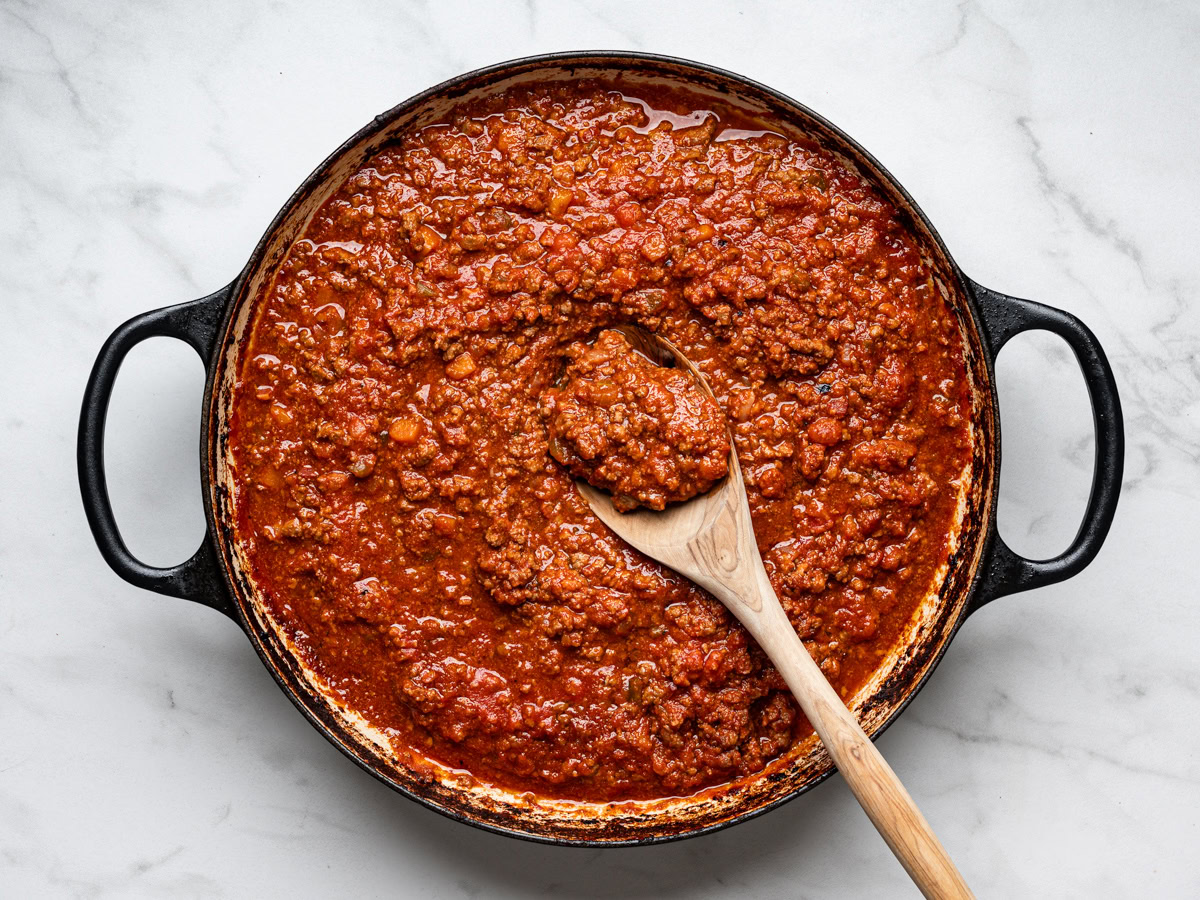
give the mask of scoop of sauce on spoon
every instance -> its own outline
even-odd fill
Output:
[[[551,455],[577,477],[610,493],[615,509],[626,513],[640,506],[661,511],[670,503],[683,502],[706,492],[728,474],[730,442],[724,411],[687,371],[660,365],[636,350],[625,332],[610,329],[602,332],[592,344],[576,343],[567,349],[569,361],[559,385],[544,393],[541,406],[549,434]]]

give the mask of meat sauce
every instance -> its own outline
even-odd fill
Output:
[[[608,329],[592,344],[576,344],[566,350],[569,360],[561,386],[548,389],[542,400],[551,456],[576,476],[611,493],[614,507],[622,513],[643,506],[657,510],[705,492],[728,473],[730,443],[724,412],[687,371],[659,365],[637,352],[622,333]]]
[[[380,150],[319,210],[258,299],[236,389],[230,441],[240,486],[235,501],[241,539],[264,602],[315,672],[397,746],[507,788],[560,798],[600,801],[681,795],[755,773],[811,732],[777,673],[745,632],[713,597],[626,546],[590,513],[567,468],[582,442],[552,433],[562,378],[602,329],[630,323],[670,338],[704,373],[733,435],[767,572],[796,631],[842,697],[851,697],[903,637],[947,556],[969,444],[965,371],[958,329],[894,207],[815,142],[783,137],[687,94],[578,82],[526,88],[467,107]],[[677,433],[652,448],[677,469],[658,477],[629,455],[620,474],[671,495],[672,478],[691,490],[717,477],[710,447],[684,451]]]

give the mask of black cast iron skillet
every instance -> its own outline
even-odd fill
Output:
[[[226,420],[233,381],[255,298],[311,215],[367,157],[400,132],[440,120],[455,103],[523,82],[596,78],[620,86],[667,85],[694,93],[696,100],[732,105],[781,133],[814,138],[856,170],[898,209],[961,330],[970,391],[973,449],[968,486],[962,497],[962,520],[942,582],[918,614],[907,640],[851,702],[868,734],[878,735],[916,695],[966,616],[997,597],[1061,581],[1080,572],[1098,553],[1113,520],[1123,468],[1122,418],[1113,373],[1095,336],[1080,320],[1063,311],[984,288],[963,275],[913,199],[875,159],[835,126],[786,96],[740,76],[702,64],[648,54],[591,52],[525,58],[468,73],[425,91],[380,116],[338,149],[305,181],[275,218],[240,275],[231,284],[202,299],[141,314],[118,328],[102,347],[85,390],[78,442],[79,475],[86,514],[101,553],[117,575],[150,591],[203,603],[228,615],[243,629],[281,687],[321,733],[365,769],[401,793],[453,818],[503,834],[550,842],[609,846],[658,842],[704,833],[760,814],[815,786],[833,771],[829,759],[815,740],[794,749],[757,775],[687,798],[609,805],[530,799],[456,775],[419,759],[399,758],[354,712],[343,707],[304,663],[260,602],[237,535],[231,501],[239,480],[228,461]],[[195,556],[177,566],[156,568],[136,560],[121,539],[107,493],[103,459],[104,424],[114,380],[126,353],[141,340],[166,335],[187,341],[207,364],[207,378],[202,410],[201,466],[207,534]],[[1039,329],[1056,333],[1071,346],[1084,373],[1095,423],[1095,466],[1090,496],[1079,533],[1065,553],[1048,560],[1028,560],[1013,552],[996,533],[1000,439],[993,361],[1004,343],[1020,332]]]

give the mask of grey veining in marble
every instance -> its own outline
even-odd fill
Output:
[[[837,778],[772,815],[694,842],[626,851],[570,851],[515,842],[463,828],[398,797],[362,774],[310,729],[275,687],[241,634],[215,612],[127,587],[102,564],[84,524],[74,477],[74,427],[85,375],[104,335],[133,313],[206,294],[235,275],[275,210],[314,165],[374,114],[448,75],[505,58],[562,48],[637,48],[702,59],[777,86],[831,118],[872,150],[915,195],[969,275],[997,289],[1064,307],[1093,326],[1117,369],[1129,434],[1122,504],[1106,550],[1079,578],[992,604],[966,624],[934,678],[880,743],[981,897],[1196,897],[1200,882],[1200,599],[1194,586],[1200,523],[1200,177],[1200,6],[1182,1],[1147,4],[965,0],[957,5],[622,2],[175,3],[0,0],[0,852],[0,896],[334,896],[352,884],[364,897],[892,897],[914,893]],[[113,498],[131,545],[150,562],[174,562],[194,550],[202,533],[196,453],[201,367],[187,346],[158,340],[133,352],[114,397],[108,444]],[[1018,338],[999,361],[1004,427],[1001,530],[1018,551],[1049,556],[1070,541],[1083,508],[1093,453],[1086,394],[1070,353],[1053,337]]]

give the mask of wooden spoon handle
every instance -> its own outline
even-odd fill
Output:
[[[926,898],[973,898],[973,894],[908,792],[804,647],[787,618],[760,564],[760,577],[756,579],[761,601],[751,618],[758,627],[751,627],[752,633],[779,670],[865,812]]]

